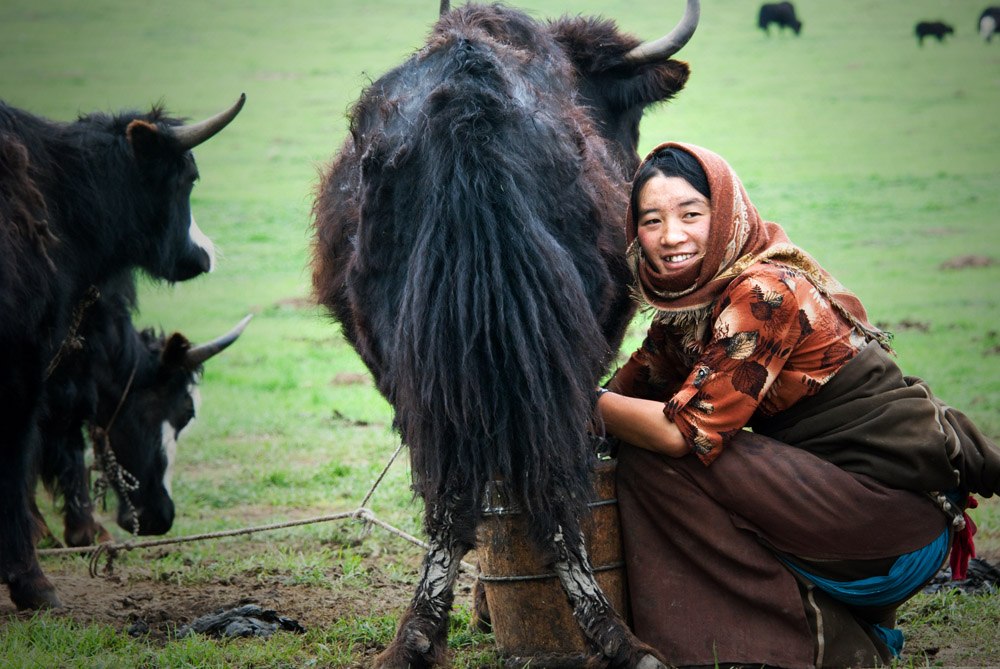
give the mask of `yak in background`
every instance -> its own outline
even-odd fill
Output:
[[[475,545],[483,488],[497,477],[530,520],[534,542],[545,550],[595,655],[611,667],[662,667],[655,651],[634,638],[595,582],[578,527],[588,496],[593,455],[586,435],[597,383],[612,361],[634,309],[629,293],[622,224],[629,180],[638,164],[639,123],[646,106],[672,98],[688,80],[688,65],[670,58],[690,38],[698,21],[698,1],[688,0],[684,19],[671,33],[647,45],[619,31],[611,21],[580,17],[541,22],[501,5],[468,4],[442,15],[423,49],[370,85],[350,112],[350,135],[323,176],[314,210],[313,280],[318,300],[331,311],[395,411],[394,425],[409,448],[415,489],[423,497],[429,544],[414,597],[401,620],[393,643],[377,660],[380,667],[424,667],[445,662],[448,619],[460,558]]]
[[[936,38],[939,42],[943,42],[946,35],[954,34],[954,27],[948,24],[940,21],[921,21],[916,24],[915,29],[915,34],[918,40],[918,45],[923,46],[923,41],[925,37],[932,36]]]
[[[794,5],[789,1],[775,3],[766,3],[760,6],[758,17],[758,27],[763,30],[765,34],[770,35],[769,28],[772,23],[778,26],[778,33],[787,27],[794,31],[796,35],[800,34],[803,24],[797,17]]]
[[[190,210],[190,194],[198,173],[190,150],[223,129],[243,107],[243,97],[229,109],[199,123],[186,126],[157,108],[148,113],[92,114],[71,123],[54,122],[0,102],[0,423],[5,427],[0,434],[0,582],[7,583],[12,601],[20,609],[62,605],[53,587],[42,571],[35,552],[36,528],[27,496],[34,483],[30,471],[44,400],[44,380],[60,362],[74,336],[74,323],[90,290],[116,276],[139,269],[156,278],[182,282],[212,269],[214,248],[195,223]]]
[[[125,274],[103,283],[97,300],[83,312],[77,334],[81,347],[67,355],[45,383],[45,404],[39,428],[41,437],[31,482],[40,479],[61,503],[66,545],[85,546],[112,538],[94,517],[90,491],[90,472],[85,462],[86,430],[95,453],[94,465],[117,498],[117,525],[136,535],[160,535],[170,530],[174,517],[171,481],[179,438],[193,421],[201,404],[197,387],[205,362],[234,342],[249,322],[249,315],[228,333],[195,347],[179,332],[168,337],[151,329],[137,331],[131,319],[136,306],[136,284],[132,274]],[[28,496],[43,535],[53,535],[33,502],[35,495]]]

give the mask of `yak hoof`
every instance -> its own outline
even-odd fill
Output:
[[[114,542],[114,538],[99,522],[97,525],[97,534],[95,540],[97,544],[106,543],[110,543]]]
[[[69,546],[77,547],[92,546],[97,544],[113,542],[114,538],[101,524],[93,520],[77,523],[67,523],[64,535],[66,541]]]
[[[27,610],[51,608],[62,608],[63,604],[57,595],[54,587],[43,575],[39,578],[9,583],[10,598],[18,610]]]
[[[639,662],[636,666],[636,669],[666,669],[665,665],[652,655],[646,654]]]
[[[438,664],[429,656],[432,648],[432,641],[420,631],[411,630],[403,635],[399,635],[387,649],[376,660],[375,665],[376,669],[428,669]]]

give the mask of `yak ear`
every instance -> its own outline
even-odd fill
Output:
[[[175,332],[168,337],[160,356],[161,366],[181,367],[185,364],[187,353],[191,346],[189,340],[180,333]]]
[[[126,128],[126,137],[136,158],[145,158],[154,156],[161,152],[169,140],[160,131],[156,125],[142,120],[132,120]]]

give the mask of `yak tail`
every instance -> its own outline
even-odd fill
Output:
[[[602,208],[584,177],[586,159],[577,124],[540,119],[474,57],[473,48],[465,44],[468,59],[461,66],[470,77],[453,77],[428,95],[417,128],[407,128],[406,141],[393,145],[391,131],[382,138],[382,148],[369,152],[362,172],[378,171],[379,192],[362,199],[360,242],[395,260],[383,263],[383,271],[397,274],[403,288],[389,308],[395,324],[392,342],[384,347],[383,387],[396,410],[396,426],[410,448],[415,488],[431,506],[456,483],[478,495],[486,481],[498,478],[532,519],[540,539],[560,525],[574,531],[586,502],[592,458],[586,428],[593,415],[595,386],[611,355],[595,314],[611,280],[597,251],[597,226],[606,223],[594,216]],[[365,226],[378,219],[380,231]]]

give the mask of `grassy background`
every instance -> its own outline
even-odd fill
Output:
[[[194,213],[221,253],[216,274],[176,286],[144,285],[138,323],[183,332],[197,342],[213,337],[250,312],[257,314],[239,343],[209,364],[202,386],[203,416],[182,444],[174,488],[179,511],[172,536],[354,509],[397,444],[388,407],[365,379],[363,366],[332,323],[307,304],[310,208],[319,169],[335,152],[346,130],[345,111],[364,86],[420,46],[436,14],[437,2],[235,1],[6,0],[0,7],[0,95],[6,102],[57,120],[71,120],[79,113],[163,104],[178,115],[200,120],[247,92],[247,106],[230,128],[196,151],[202,178],[192,195]],[[992,438],[1000,437],[1000,266],[941,270],[947,260],[973,253],[1000,260],[1000,123],[1000,41],[985,45],[974,30],[982,3],[967,1],[798,0],[803,35],[763,35],[756,27],[756,0],[706,0],[697,34],[680,55],[693,66],[689,84],[674,103],[651,110],[642,123],[641,153],[667,138],[703,144],[729,159],[764,217],[777,221],[866,303],[872,319],[895,331],[900,364],[907,373],[926,378],[939,396],[968,413]],[[102,629],[67,630],[54,621],[10,626],[0,648],[52,647],[56,665],[93,648],[151,666],[285,664],[287,653],[337,667],[341,661],[320,648],[350,648],[352,637],[369,633],[388,641],[393,620],[377,618],[353,620],[318,637],[235,648],[188,640],[137,657],[135,647]],[[356,567],[361,558],[382,552],[384,565],[397,564],[401,578],[410,578],[418,551],[377,531],[360,548],[332,548],[348,528],[312,526],[262,536],[272,551],[238,560],[191,543],[175,560],[211,566],[185,570],[191,579],[216,579],[227,571],[283,569],[306,581],[322,582],[325,565]],[[679,19],[682,2],[536,0],[517,3],[541,19],[566,13],[603,14],[644,38],[655,38]],[[419,505],[411,502],[407,466],[398,462],[369,504],[383,519],[419,535]],[[986,615],[975,604],[964,619],[951,601],[930,600],[919,605],[951,616],[913,615],[942,638],[972,634],[958,622]],[[976,511],[981,551],[1000,558],[1000,507],[991,499]],[[922,20],[947,20],[957,31],[943,45],[931,39],[918,48],[912,26]],[[970,638],[972,665],[1000,656],[996,640]],[[461,653],[459,662],[483,663],[486,650]],[[644,326],[637,323],[625,350],[636,344]]]

